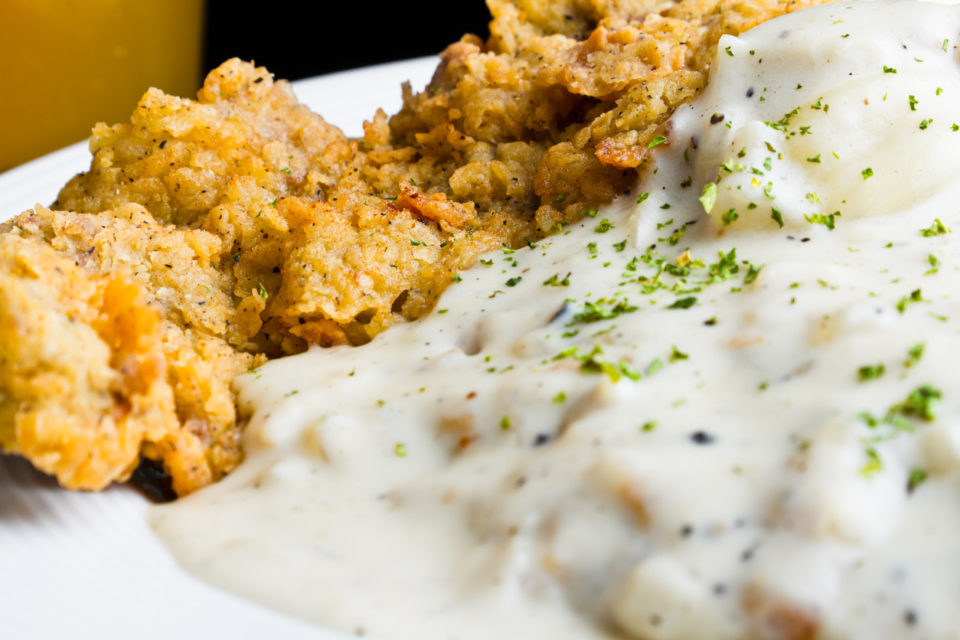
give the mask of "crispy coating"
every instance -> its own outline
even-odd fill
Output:
[[[546,234],[613,199],[631,185],[647,159],[648,145],[677,106],[692,99],[704,85],[715,46],[722,34],[737,34],[773,17],[821,2],[817,0],[682,0],[678,2],[642,0],[487,0],[493,19],[488,43],[468,35],[445,50],[433,80],[424,92],[415,95],[407,87],[402,111],[390,120],[390,136],[384,139],[395,146],[395,157],[419,159],[391,169],[394,174],[414,173],[418,180],[448,194],[451,199],[475,202],[480,216],[501,211],[524,222],[507,242],[517,245],[524,238]]]
[[[389,190],[378,190],[362,178],[368,155],[322,118],[298,104],[287,82],[275,82],[265,70],[233,59],[210,73],[196,101],[175,98],[152,89],[143,97],[129,123],[96,127],[91,145],[94,157],[90,171],[73,179],[61,190],[56,207],[92,213],[133,201],[145,206],[158,221],[210,232],[220,240],[219,255],[234,309],[223,338],[238,349],[275,355],[300,352],[309,344],[363,343],[397,320],[416,317],[427,311],[454,275],[478,253],[499,245],[497,237],[479,228],[473,204],[448,201],[443,193],[424,194],[408,181],[391,183]]]
[[[141,456],[161,461],[180,496],[215,481],[240,462],[239,427],[230,381],[266,358],[299,352],[311,345],[362,344],[397,321],[414,319],[429,311],[441,292],[483,252],[505,245],[512,248],[560,229],[626,191],[648,164],[648,146],[677,106],[692,99],[705,83],[717,39],[819,0],[487,0],[493,19],[488,43],[469,35],[445,49],[430,85],[418,94],[405,85],[403,110],[389,119],[381,110],[366,123],[363,137],[354,141],[297,102],[289,84],[250,64],[231,59],[209,74],[195,101],[149,90],[126,123],[96,126],[91,141],[92,165],[63,188],[52,211],[37,207],[0,229],[0,448],[22,454],[70,488],[95,489],[128,477]]]
[[[164,461],[177,494],[185,494],[218,479],[234,468],[241,458],[231,380],[260,360],[252,355],[235,351],[213,333],[223,327],[228,305],[213,258],[220,241],[209,233],[162,227],[139,205],[128,205],[96,215],[55,212],[40,208],[3,225],[0,239],[0,447],[21,454],[69,488],[97,489],[130,476],[141,454]]]

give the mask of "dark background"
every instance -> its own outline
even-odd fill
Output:
[[[262,1],[256,4],[257,11],[247,10],[246,4],[224,0],[207,0],[206,33],[203,67],[203,75],[223,61],[234,56],[265,66],[277,77],[291,80],[380,63],[436,54],[468,32],[487,39],[489,15],[483,0],[468,0],[384,2],[334,2],[291,0]]]

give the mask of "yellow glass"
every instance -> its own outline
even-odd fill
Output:
[[[102,121],[112,123],[127,120],[141,94],[152,85],[175,95],[193,96],[200,83],[203,15],[203,0],[0,0],[0,171],[89,136],[93,124]]]

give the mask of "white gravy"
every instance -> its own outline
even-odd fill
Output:
[[[598,638],[678,639],[707,638],[960,638],[960,242],[960,66],[960,9],[931,3],[837,3],[799,12],[721,40],[709,87],[697,101],[679,111],[633,195],[532,248],[489,255],[443,295],[435,312],[421,321],[393,328],[364,347],[320,350],[272,362],[237,382],[243,407],[253,415],[244,440],[249,459],[226,481],[151,513],[153,527],[185,568],[218,586],[330,628],[381,639]]]

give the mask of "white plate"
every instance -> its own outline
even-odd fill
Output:
[[[204,584],[180,569],[146,524],[144,517],[146,502],[137,492],[118,486],[98,494],[68,493],[18,459],[0,457],[0,637],[14,639],[74,638],[78,639],[208,637],[342,640],[343,636],[320,630]],[[436,58],[421,58],[320,77],[293,83],[300,100],[351,135],[361,135],[363,122],[380,106],[391,114],[401,106],[400,82],[408,79],[416,89],[425,85],[436,66]],[[85,143],[78,143],[0,175],[0,218],[10,217],[38,203],[49,204],[69,177],[88,168],[90,156]]]

